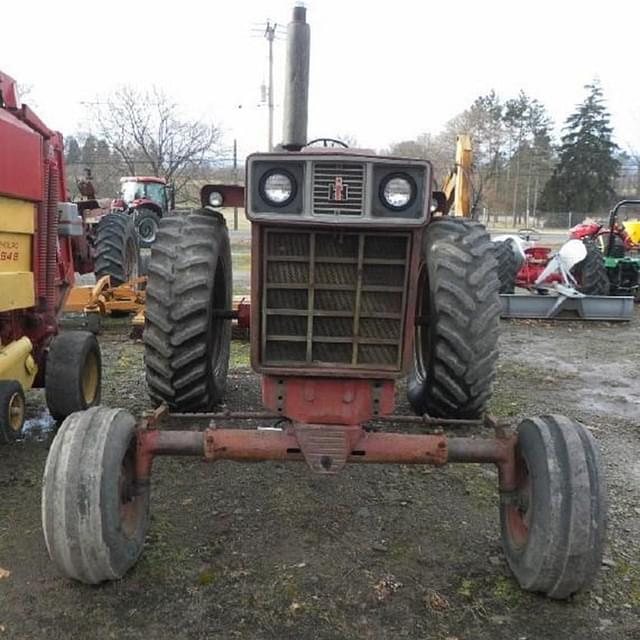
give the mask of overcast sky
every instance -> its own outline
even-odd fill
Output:
[[[466,108],[478,96],[494,88],[504,99],[515,95],[520,88],[543,102],[559,127],[585,95],[583,85],[597,76],[601,79],[619,145],[640,149],[640,82],[638,78],[640,3],[618,0],[603,2],[564,0],[486,0],[369,2],[357,0],[307,0],[312,43],[309,135],[314,137],[350,134],[364,147],[380,149],[395,141],[412,138],[423,132],[437,132],[447,120]],[[86,105],[121,84],[158,85],[179,102],[186,114],[221,124],[228,145],[236,136],[242,156],[267,144],[267,109],[260,105],[260,85],[267,80],[267,43],[258,32],[267,19],[287,25],[293,0],[194,1],[108,0],[101,3],[71,0],[45,1],[3,2],[0,69],[32,88],[29,98],[46,124],[67,134],[92,128]],[[285,41],[275,42],[275,103],[281,105]],[[276,143],[281,139],[281,113],[275,112]]]

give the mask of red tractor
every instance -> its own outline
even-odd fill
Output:
[[[494,238],[500,283],[500,293],[513,294],[516,287],[542,292],[550,285],[563,282],[563,276],[557,271],[545,274],[543,280],[539,280],[555,254],[551,247],[539,246],[540,235],[533,229],[523,229],[516,235],[501,235]],[[589,239],[583,239],[585,255],[571,270],[571,276],[575,281],[576,289],[587,295],[609,295],[609,282],[602,255],[595,243]]]
[[[149,391],[158,409],[138,423],[127,410],[96,407],[67,418],[50,449],[44,476],[42,510],[45,541],[51,557],[64,574],[87,584],[120,579],[143,552],[148,525],[152,466],[155,457],[169,455],[197,456],[208,460],[305,462],[315,474],[338,474],[346,464],[392,463],[441,465],[459,462],[494,463],[498,469],[504,554],[522,588],[564,599],[589,584],[601,564],[605,535],[606,499],[603,469],[595,439],[585,427],[565,416],[547,415],[524,419],[514,431],[485,415],[495,379],[501,306],[493,245],[483,225],[466,219],[432,215],[432,165],[425,160],[381,156],[345,149],[306,146],[309,36],[305,7],[296,6],[289,30],[284,142],[275,153],[256,153],[247,159],[246,213],[252,224],[251,365],[262,377],[263,413],[215,411],[225,394],[233,316],[231,254],[225,218],[211,204],[225,195],[210,189],[208,205],[190,215],[163,219],[149,264],[145,358]],[[210,427],[203,431],[158,429],[156,424],[170,410],[175,419],[206,416]],[[401,379],[406,377],[412,416],[394,414]],[[463,426],[490,430],[489,437],[447,437],[445,429]],[[247,419],[263,423],[259,429],[235,424]],[[409,425],[420,428],[412,433],[402,432]]]
[[[156,238],[160,220],[175,206],[174,199],[174,189],[163,178],[153,177],[134,176],[120,178],[121,188],[120,196],[112,201],[112,211],[124,211],[133,217],[140,247],[146,248],[151,247]]]
[[[93,253],[94,240],[76,205],[67,201],[62,136],[48,128],[28,106],[18,103],[15,80],[0,71],[0,440],[11,441],[20,436],[25,416],[24,391],[32,387],[45,387],[47,405],[52,416],[59,421],[73,412],[93,406],[100,401],[101,357],[97,341],[91,333],[80,331],[59,332],[58,316],[73,284],[76,270],[82,273],[94,270]]]

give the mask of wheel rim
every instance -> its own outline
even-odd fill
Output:
[[[119,509],[121,525],[121,529],[125,536],[130,539],[134,537],[139,525],[141,514],[141,508],[142,502],[136,491],[135,475],[136,449],[134,439],[128,449],[122,462],[119,479]]]
[[[515,548],[520,549],[524,547],[528,542],[532,507],[532,497],[530,477],[527,463],[519,453],[516,453],[516,490],[512,499],[512,503],[508,505],[506,512],[506,523],[510,540]]]
[[[11,430],[16,433],[20,432],[24,423],[25,413],[25,403],[24,399],[20,393],[16,392],[10,396],[8,407],[8,425]]]
[[[95,352],[90,352],[87,357],[82,374],[82,387],[83,397],[87,407],[91,406],[95,401],[99,386],[100,372],[97,358]]]
[[[151,218],[147,217],[142,219],[139,224],[138,229],[138,234],[141,240],[145,242],[151,243],[155,241],[158,229],[158,225],[156,221]]]

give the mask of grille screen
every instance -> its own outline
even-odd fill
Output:
[[[409,234],[362,231],[357,232],[314,231],[276,228],[263,230],[263,292],[261,304],[262,318],[262,364],[269,366],[333,366],[341,368],[375,368],[391,371],[400,369],[406,292],[410,245]]]
[[[342,215],[362,215],[363,211],[364,189],[364,179],[365,165],[361,163],[346,163],[314,162],[313,167],[313,214]]]

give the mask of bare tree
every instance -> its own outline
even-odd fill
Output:
[[[95,108],[95,119],[99,128],[99,134],[122,160],[128,171],[133,175],[148,172],[174,183],[178,194],[203,166],[214,162],[221,131],[213,124],[183,118],[176,103],[172,102],[166,94],[156,87],[148,91],[141,91],[126,85],[104,102],[98,102]]]

